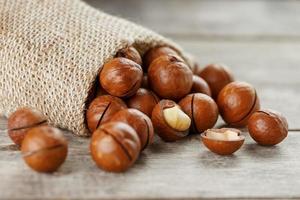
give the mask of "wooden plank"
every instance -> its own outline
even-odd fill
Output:
[[[216,37],[222,36],[231,38],[232,35],[241,39],[255,37],[267,39],[275,38],[284,38],[288,39],[295,38],[299,40],[300,30],[300,22],[299,17],[300,1],[281,1],[257,0],[251,1],[244,1],[226,0],[222,1],[210,0],[187,0],[183,1],[179,0],[111,0],[85,0],[90,4],[95,7],[117,16],[123,17],[143,25],[159,32],[165,35],[172,36],[189,37],[193,36]]]
[[[91,159],[88,151],[89,139],[77,137],[66,133],[69,140],[69,154],[67,160],[58,172],[51,174],[42,174],[31,171],[23,162],[20,153],[12,144],[4,131],[0,135],[0,189],[1,193],[0,199],[111,199],[164,199],[210,198],[300,198],[300,162],[296,155],[300,150],[299,132],[290,132],[288,137],[282,144],[269,148],[258,146],[247,136],[245,145],[234,156],[218,156],[208,151],[199,141],[198,136],[174,143],[165,143],[156,137],[155,143],[141,155],[134,167],[125,173],[121,174],[106,173],[97,168]]]

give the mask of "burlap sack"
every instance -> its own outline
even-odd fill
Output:
[[[39,109],[47,115],[51,123],[59,127],[68,129],[79,135],[84,136],[89,134],[85,125],[85,119],[86,101],[90,90],[102,65],[114,56],[117,51],[129,44],[133,44],[143,53],[150,48],[157,45],[170,45],[180,51],[176,45],[159,35],[147,29],[127,21],[99,11],[78,0],[0,0],[0,113],[7,116],[21,106],[30,106]]]

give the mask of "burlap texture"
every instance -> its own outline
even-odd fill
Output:
[[[113,57],[118,50],[130,44],[134,44],[142,53],[155,45],[169,45],[179,50],[172,42],[157,34],[147,29],[122,19],[108,15],[91,7],[79,0],[0,0],[0,113],[7,116],[21,106],[29,106],[37,108],[46,114],[53,125],[71,130],[78,135],[84,136],[89,134],[84,123],[86,104],[88,92],[92,86],[101,67],[105,62]]]

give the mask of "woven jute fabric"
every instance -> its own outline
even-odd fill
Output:
[[[169,45],[182,52],[175,44],[152,31],[135,24],[97,10],[79,0],[0,0],[0,114],[7,116],[19,107],[28,106],[36,108],[40,110],[49,117],[50,124],[70,130],[79,135],[84,136],[89,135],[85,123],[86,99],[102,65],[113,57],[118,50],[128,45],[135,45],[142,54],[150,48],[159,45]]]

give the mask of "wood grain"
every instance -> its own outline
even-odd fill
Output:
[[[285,40],[290,39],[300,39],[300,22],[299,17],[300,1],[287,0],[283,1],[256,0],[247,1],[223,0],[221,1],[215,0],[127,0],[86,0],[89,4],[107,12],[118,16],[126,18],[150,28],[168,36],[189,38],[197,36],[208,37],[223,37],[232,39],[259,38],[268,39],[281,39]]]
[[[141,154],[140,158],[133,168],[122,174],[107,173],[97,168],[90,157],[88,148],[90,139],[77,137],[66,132],[69,142],[69,154],[67,160],[57,173],[51,174],[42,174],[34,172],[25,165],[19,152],[11,143],[5,132],[0,134],[0,175],[1,179],[0,186],[0,199],[107,199],[161,199],[212,198],[291,198],[300,197],[300,162],[296,155],[300,152],[299,132],[290,132],[288,138],[280,145],[268,148],[256,145],[251,138],[247,137],[245,145],[235,155],[222,157],[209,152],[200,142],[198,136],[191,137],[185,140],[174,143],[165,143],[157,138],[152,146]]]

